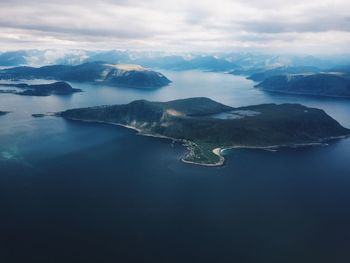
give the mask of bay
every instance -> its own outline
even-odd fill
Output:
[[[161,101],[198,96],[205,96],[234,107],[265,103],[298,103],[323,109],[346,127],[350,127],[350,100],[308,97],[267,93],[253,87],[255,83],[242,77],[219,73],[192,71],[163,71],[173,82],[171,86],[149,91],[72,83],[73,87],[85,91],[68,96],[32,97],[0,94],[0,109],[12,112],[0,118],[0,233],[0,257],[3,262],[252,262],[348,262],[350,239],[350,191],[350,139],[331,142],[328,146],[297,149],[285,149],[275,152],[259,150],[236,150],[227,155],[225,166],[209,168],[185,164],[179,161],[186,149],[168,140],[138,136],[134,131],[117,126],[67,121],[56,117],[33,118],[30,114],[61,111],[70,108],[126,103],[138,99]]]

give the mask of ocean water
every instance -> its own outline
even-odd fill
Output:
[[[74,88],[81,88],[85,92],[67,96],[31,97],[0,94],[0,110],[12,111],[0,119],[0,262],[336,262],[350,262],[350,139],[334,141],[327,146],[296,149],[285,149],[274,152],[259,150],[235,150],[230,152],[223,167],[209,168],[186,164],[179,161],[185,151],[184,147],[169,140],[139,136],[134,131],[116,126],[68,121],[55,117],[33,118],[32,113],[54,112],[71,108],[99,105],[125,103],[137,99],[160,101],[197,96],[206,96],[231,106],[241,106],[264,103],[298,103],[323,109],[346,127],[350,127],[350,100],[285,95],[266,93],[253,87],[255,83],[240,77],[225,74],[194,71],[177,72],[163,71],[173,82],[171,86],[149,91],[71,83]]]

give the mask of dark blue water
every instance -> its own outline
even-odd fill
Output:
[[[238,106],[270,102],[297,102],[324,109],[344,125],[350,127],[350,102],[346,100],[287,96],[268,94],[253,88],[253,83],[240,77],[214,73],[188,72],[164,72],[174,81],[173,85],[154,91],[143,91],[72,84],[86,92],[66,97],[25,97],[2,94],[0,98],[0,110],[14,111],[0,119],[0,262],[336,262],[350,262],[350,139],[337,141],[326,147],[316,147],[301,149],[286,149],[276,152],[253,150],[237,150],[228,155],[225,167],[207,168],[185,164],[179,161],[185,150],[181,145],[173,145],[167,140],[139,136],[133,131],[115,126],[73,122],[54,117],[32,118],[29,114],[55,111],[76,107],[129,102],[135,99],[165,100],[197,96],[207,96],[232,106]]]

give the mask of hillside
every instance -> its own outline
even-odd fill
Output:
[[[279,105],[271,104],[234,108],[224,105],[206,98],[192,98],[167,102],[151,102],[142,100],[123,105],[106,106],[68,110],[57,114],[67,119],[74,120],[104,122],[119,124],[139,130],[141,134],[167,137],[186,141],[189,148],[188,154],[184,157],[184,161],[207,165],[222,164],[222,157],[212,152],[215,149],[235,146],[256,147],[267,147],[279,145],[291,145],[315,143],[319,143],[330,138],[348,135],[350,131],[342,126],[323,111],[296,104],[285,104]]]
[[[321,73],[323,74],[301,75],[282,75],[270,77],[266,79],[255,87],[270,91],[286,93],[294,94],[311,95],[321,96],[342,97],[350,97],[350,79],[341,74]]]
[[[308,75],[312,74],[319,73],[321,70],[315,67],[308,67],[302,66],[304,67],[280,67],[272,69],[266,70],[256,71],[258,72],[253,73],[249,76],[246,78],[257,82],[263,81],[268,78],[275,76],[283,75],[298,74]]]
[[[107,64],[100,62],[93,62],[89,63],[74,66],[68,65],[54,65],[41,67],[37,68],[33,67],[17,67],[0,70],[0,79],[20,80],[23,79],[52,79],[64,81],[83,82],[89,82],[100,83],[108,85],[117,86],[137,88],[154,88],[168,85],[171,82],[165,76],[160,73],[142,67],[137,65],[133,65],[117,64],[118,65]]]

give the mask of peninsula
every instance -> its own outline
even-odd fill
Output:
[[[113,86],[135,88],[145,89],[152,88],[156,88],[168,85],[171,81],[162,74],[158,72],[137,65],[121,64],[108,64],[101,62],[90,62],[74,66],[68,65],[51,65],[38,68],[32,67],[17,67],[0,70],[0,79],[12,80],[31,79],[50,79],[64,81],[98,83]]]
[[[182,160],[186,162],[209,166],[222,165],[224,160],[220,153],[222,149],[233,147],[265,147],[290,146],[321,143],[328,140],[350,135],[350,130],[343,127],[322,110],[303,106],[298,104],[267,104],[235,108],[216,102],[208,98],[200,97],[164,102],[152,102],[144,100],[135,101],[124,105],[102,106],[67,110],[59,113],[57,115],[69,120],[110,123],[125,126],[137,130],[140,134],[145,135],[164,137],[185,142],[189,150]]]
[[[279,75],[268,77],[256,86],[257,87],[267,91],[291,94],[308,95],[318,96],[339,97],[350,98],[350,80],[349,75],[337,72],[332,73],[306,74],[297,74]]]

